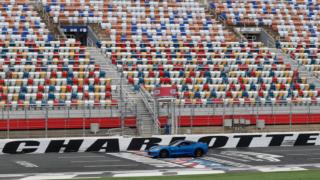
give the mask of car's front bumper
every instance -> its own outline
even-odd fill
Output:
[[[157,151],[148,151],[148,155],[152,157],[157,157],[159,154],[159,152]]]

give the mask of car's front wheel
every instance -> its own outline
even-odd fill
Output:
[[[200,157],[204,155],[202,154],[204,154],[202,149],[196,149],[194,153],[195,158],[196,157]]]
[[[165,158],[169,157],[169,152],[166,150],[161,150],[159,154],[160,159],[161,158]]]

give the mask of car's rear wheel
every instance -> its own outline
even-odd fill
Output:
[[[169,152],[166,150],[161,150],[159,154],[160,159],[161,158],[165,158],[169,157]]]
[[[196,157],[200,157],[204,155],[202,154],[204,154],[202,149],[196,149],[194,153],[195,158]]]

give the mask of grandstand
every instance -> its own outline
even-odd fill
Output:
[[[138,1],[102,0],[45,0],[33,1],[3,0],[1,5],[0,24],[1,28],[0,43],[1,50],[0,65],[0,102],[1,106],[0,129],[4,132],[14,130],[23,130],[35,132],[39,130],[59,130],[84,129],[83,133],[94,123],[98,123],[101,129],[135,127],[138,134],[146,136],[156,133],[162,133],[169,124],[173,132],[177,134],[177,127],[182,127],[179,132],[184,134],[191,127],[199,127],[196,132],[231,132],[237,130],[247,132],[256,130],[256,123],[263,121],[270,129],[283,131],[282,126],[298,124],[300,129],[314,128],[308,125],[319,123],[320,81],[319,39],[317,14],[319,7],[316,1],[241,1],[235,0],[200,2],[193,0]],[[155,98],[155,92],[161,88],[172,88],[174,93],[165,98]],[[231,126],[226,125],[227,120],[231,120]],[[232,128],[227,130],[224,125]]]

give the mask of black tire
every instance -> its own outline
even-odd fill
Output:
[[[161,150],[159,154],[159,157],[162,158],[168,158],[169,156],[169,152],[166,150]]]
[[[196,149],[194,153],[194,156],[197,157],[202,157],[204,153],[202,149]]]

